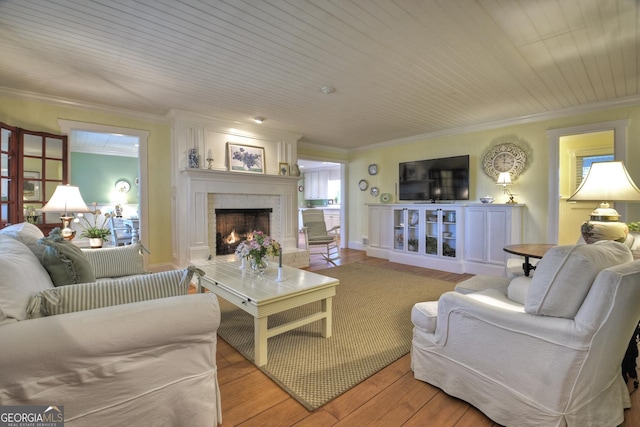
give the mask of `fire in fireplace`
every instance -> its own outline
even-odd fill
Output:
[[[238,245],[249,237],[253,231],[259,230],[269,235],[270,231],[270,215],[273,208],[259,208],[257,209],[215,209],[216,225],[216,255],[224,255],[234,253]]]

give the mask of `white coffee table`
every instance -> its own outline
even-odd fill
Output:
[[[202,292],[206,289],[230,302],[254,317],[254,362],[258,367],[267,364],[267,339],[274,336],[310,323],[322,320],[322,337],[329,338],[332,333],[332,299],[336,292],[336,286],[340,283],[337,279],[283,265],[284,281],[277,282],[277,262],[272,262],[262,276],[249,271],[248,262],[245,270],[240,269],[240,262],[234,254],[227,256],[216,256],[213,260],[194,264],[206,273],[201,282],[201,286],[198,292]],[[268,329],[268,316],[316,301],[321,301],[320,311],[300,319]]]

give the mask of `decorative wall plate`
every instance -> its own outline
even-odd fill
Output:
[[[372,196],[377,197],[379,193],[379,191],[378,187],[375,187],[375,186],[371,188],[370,193]]]
[[[358,186],[361,191],[365,191],[368,187],[368,182],[366,180],[362,179],[361,181],[360,179]]]
[[[526,166],[527,157],[523,149],[512,143],[503,143],[492,147],[483,159],[483,168],[486,174],[496,180],[501,172],[509,172],[513,181],[522,173]]]
[[[116,182],[115,185],[116,190],[121,193],[125,193],[130,191],[131,186],[129,182],[127,180],[121,179]]]
[[[368,166],[368,173],[371,175],[376,175],[378,171],[377,166],[377,164],[372,164]]]
[[[389,193],[382,193],[380,197],[380,201],[383,203],[390,203],[392,198],[391,194]]]

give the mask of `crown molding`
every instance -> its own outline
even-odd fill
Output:
[[[500,128],[510,126],[532,123],[571,116],[589,113],[596,111],[605,110],[623,107],[640,105],[640,96],[633,96],[598,102],[570,108],[535,114],[514,118],[455,128],[387,141],[356,148],[350,150],[350,152],[363,152],[386,147],[407,144],[421,141],[438,137],[464,134]]]
[[[42,102],[57,105],[74,108],[124,116],[137,119],[154,122],[166,123],[167,121],[164,115],[143,112],[139,111],[113,107],[65,98],[52,96],[33,92],[18,90],[0,86],[0,96],[17,99]]]

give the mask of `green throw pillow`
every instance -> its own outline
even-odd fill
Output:
[[[93,269],[85,255],[80,248],[56,236],[39,239],[39,244],[46,246],[40,260],[50,276],[55,287],[72,284],[95,282],[96,278]]]

